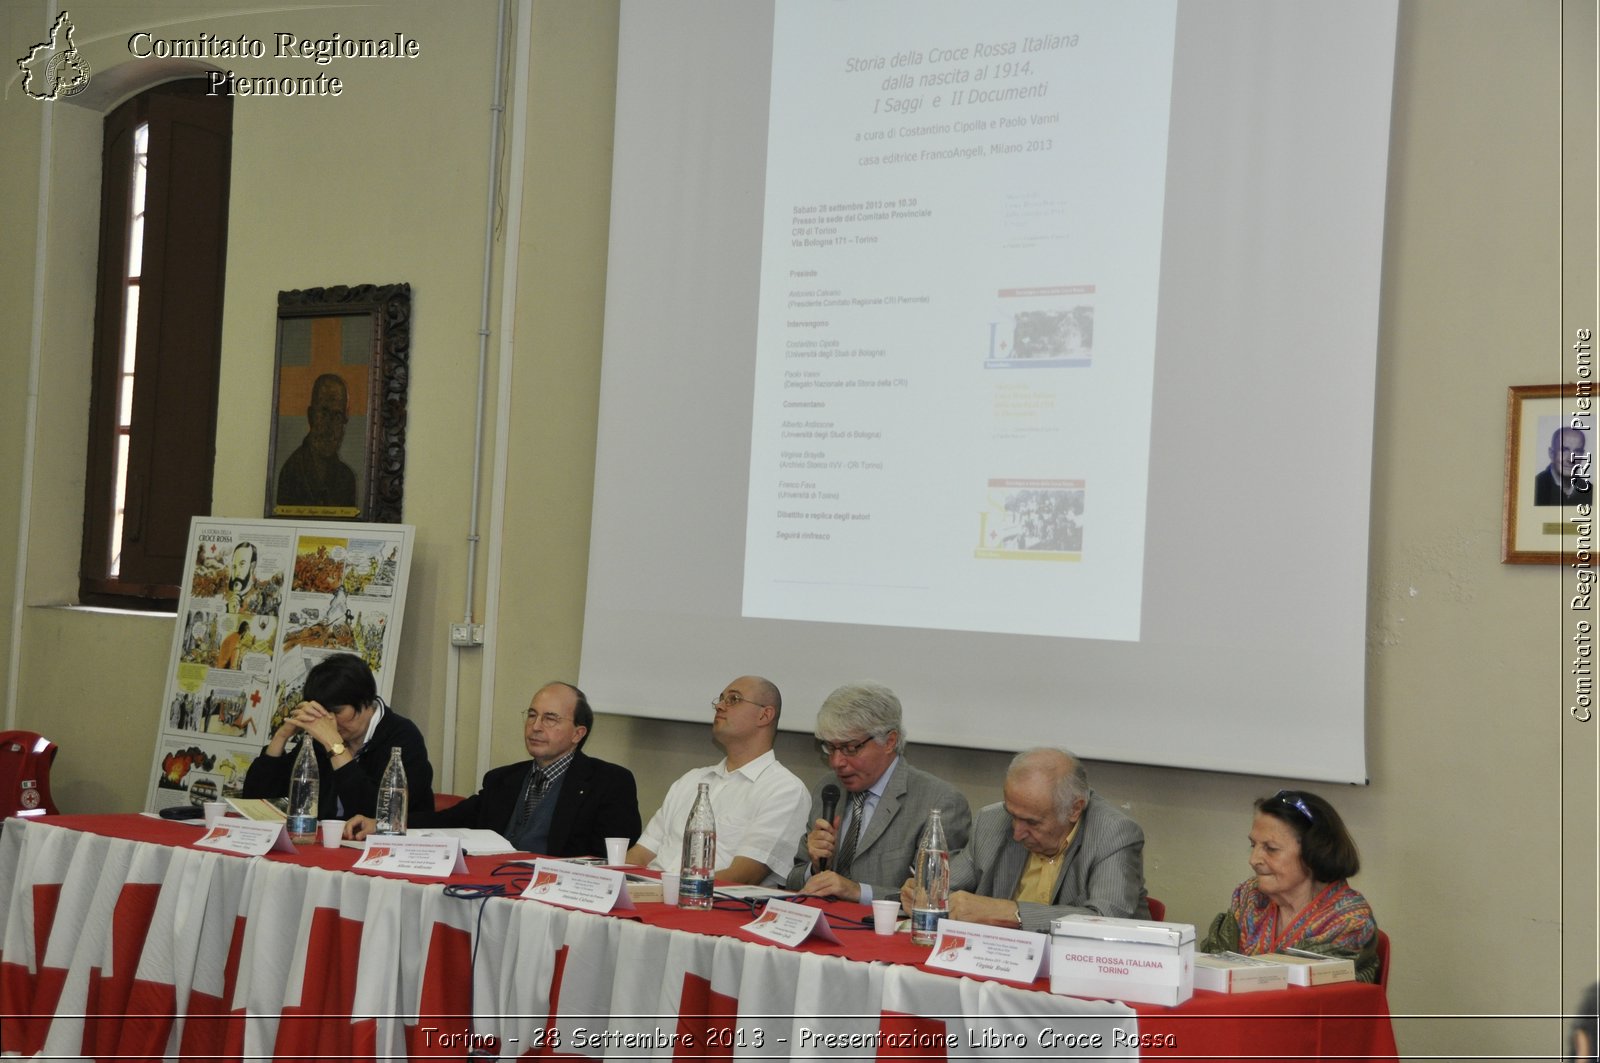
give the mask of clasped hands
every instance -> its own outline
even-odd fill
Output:
[[[296,730],[303,731],[326,749],[340,741],[341,737],[334,714],[317,701],[302,701],[291,712],[278,729],[274,737],[281,743],[286,742]]]

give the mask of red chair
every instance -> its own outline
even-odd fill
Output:
[[[1152,896],[1147,896],[1147,902],[1151,917],[1154,921],[1165,921],[1166,907],[1164,903]]]
[[[1379,963],[1378,984],[1386,989],[1388,983],[1390,968],[1390,940],[1388,935],[1380,929],[1377,933],[1377,952]]]
[[[49,772],[58,750],[56,744],[34,732],[15,730],[0,732],[0,817],[58,815],[60,810],[53,804],[49,783]]]
[[[459,803],[464,800],[463,796],[459,795],[439,793],[434,793],[434,812],[441,812]]]

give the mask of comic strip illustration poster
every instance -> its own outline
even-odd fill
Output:
[[[415,530],[410,525],[275,521],[234,521],[197,517],[191,524],[188,546],[189,567],[180,601],[146,810],[238,796],[247,767],[299,699],[307,671],[323,658],[336,653],[356,653],[372,668],[380,694],[388,699],[393,687],[391,652],[399,640]]]

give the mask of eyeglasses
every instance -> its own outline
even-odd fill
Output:
[[[547,727],[554,728],[567,722],[565,717],[557,713],[547,712],[542,715],[533,709],[528,709],[525,717],[528,722],[538,722]]]
[[[1280,790],[1273,799],[1301,813],[1308,822],[1315,822],[1316,818],[1304,800],[1295,791]]]
[[[742,703],[748,703],[759,708],[770,707],[743,696],[737,691],[729,690],[713,699],[711,703],[714,708],[731,708]]]
[[[866,745],[877,740],[878,736],[874,735],[869,735],[856,741],[843,743],[832,743],[825,740],[818,740],[818,749],[824,759],[829,759],[836,753],[848,758],[852,758],[859,754]]]

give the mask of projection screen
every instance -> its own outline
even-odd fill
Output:
[[[581,681],[601,710],[706,721],[709,698],[740,673],[767,674],[785,691],[784,728],[808,730],[822,697],[840,682],[875,678],[900,693],[913,741],[996,750],[1062,743],[1091,758],[1350,782],[1365,781],[1364,656],[1373,393],[1396,10],[1393,1],[1328,5],[1272,2],[660,2],[625,3],[621,29],[601,409]]]

